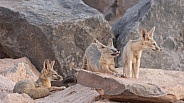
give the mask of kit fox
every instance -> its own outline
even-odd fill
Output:
[[[113,45],[113,43],[112,39],[109,39],[108,45],[106,46],[101,43],[96,39],[95,38],[96,43],[92,43],[86,50],[83,58],[83,62],[82,69],[83,69],[95,72],[107,73],[109,74],[116,75],[118,73],[115,68],[114,58],[120,54],[120,51],[116,49]]]
[[[155,27],[154,27],[148,32],[144,27],[142,30],[142,37],[141,39],[133,40],[129,40],[129,41],[125,46],[123,52],[123,77],[133,78],[131,77],[138,79],[139,74],[140,60],[142,54],[142,50],[147,49],[151,49],[155,51],[161,51],[161,48],[159,47],[158,46],[153,38],[153,34],[155,30]]]
[[[27,94],[34,99],[36,99],[44,97],[49,95],[51,91],[60,90],[62,90],[66,87],[52,87],[51,85],[51,81],[58,81],[63,79],[63,77],[57,74],[57,73],[53,68],[53,67],[55,63],[55,61],[51,61],[51,63],[49,60],[45,60],[43,64],[44,67],[43,68],[41,72],[37,81],[35,82],[34,82],[29,79],[27,79],[17,82],[14,87],[13,92],[16,93],[25,93]]]

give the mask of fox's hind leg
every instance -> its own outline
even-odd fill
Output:
[[[125,60],[123,62],[123,73],[122,77],[125,78],[127,77],[127,64]]]
[[[136,67],[136,63],[132,63],[132,78],[135,78],[135,73],[136,69],[135,71]]]

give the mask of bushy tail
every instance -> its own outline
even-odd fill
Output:
[[[29,95],[31,98],[36,99],[45,97],[49,95],[50,93],[49,89],[40,87],[39,88],[29,89],[25,90],[25,93]]]

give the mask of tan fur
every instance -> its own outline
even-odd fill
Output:
[[[13,92],[16,93],[25,93],[27,94],[34,99],[41,98],[49,95],[50,93],[50,91],[58,90],[62,90],[66,87],[51,87],[51,81],[62,80],[63,78],[59,75],[57,73],[53,68],[55,61],[51,61],[51,63],[49,60],[45,60],[43,65],[44,67],[40,74],[40,75],[37,81],[35,82],[34,82],[29,79],[27,79],[17,82],[14,87]]]
[[[161,51],[160,47],[158,47],[154,39],[153,38],[153,34],[155,30],[155,27],[153,27],[149,32],[145,31],[147,30],[143,28],[142,31],[142,38],[137,40],[130,40],[125,46],[123,52],[123,77],[133,78],[137,78],[138,80],[139,75],[140,59],[142,54],[142,50],[147,49],[151,49],[155,51]]]
[[[83,69],[95,72],[107,73],[110,74],[115,75],[117,72],[115,68],[114,57],[118,56],[120,52],[115,48],[114,48],[112,39],[109,39],[109,42],[107,46],[104,45],[97,40],[96,41],[95,39],[96,43],[92,43],[86,50],[83,58],[83,62],[82,69]]]

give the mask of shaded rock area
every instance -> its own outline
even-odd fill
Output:
[[[84,2],[85,3],[90,6],[96,9],[102,13],[107,21],[111,24],[109,25],[113,25],[116,22],[118,21],[128,8],[132,6],[138,2],[140,0],[83,0]]]
[[[106,74],[90,72],[91,71],[80,70],[78,74],[78,78],[77,79],[79,84],[89,87],[98,89],[102,89],[102,93],[101,93],[103,97],[112,100],[122,102],[127,102],[150,103],[154,102],[163,103],[175,102],[179,100],[183,100],[184,98],[184,82],[182,78],[183,78],[184,72],[174,71],[170,71],[158,69],[142,69],[141,67],[140,72],[140,78],[138,79],[133,79],[129,78],[129,79],[125,78],[121,78]],[[123,71],[121,69],[120,67],[119,71]]]
[[[146,28],[148,30],[155,26],[156,29],[154,34],[154,38],[159,46],[161,47],[163,51],[162,52],[144,51],[142,55],[141,62],[141,67],[152,68],[164,69],[171,70],[179,70],[184,71],[184,41],[183,43],[184,35],[184,24],[183,20],[184,8],[184,1],[182,0],[175,1],[173,0],[140,0],[137,4],[127,10],[126,12],[118,22],[114,25],[112,29],[115,35],[116,39],[116,47],[121,50],[122,53],[123,49],[123,48],[127,42],[131,39],[135,39],[140,38],[142,28]],[[120,55],[117,61],[118,66],[122,66],[122,58]]]
[[[74,73],[74,68],[78,68],[81,67],[83,54],[88,45],[93,41],[93,38],[96,38],[105,44],[109,37],[113,37],[110,27],[107,21],[106,21],[101,13],[85,4],[80,0],[56,0],[52,1],[44,0],[0,0],[0,42],[2,49],[9,57],[14,58],[22,57],[24,56],[29,58],[39,71],[41,71],[43,62],[45,59],[56,60],[56,63],[54,67],[59,73],[61,76],[66,77]]]

